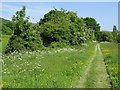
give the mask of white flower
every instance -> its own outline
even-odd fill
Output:
[[[5,74],[7,72],[2,72]]]
[[[20,57],[17,59],[22,60]]]

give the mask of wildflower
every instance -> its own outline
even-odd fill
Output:
[[[6,72],[2,72],[5,74],[6,74]]]
[[[20,57],[17,59],[22,60]]]
[[[24,62],[27,64],[28,64],[28,62]]]

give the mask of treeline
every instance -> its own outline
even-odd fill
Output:
[[[82,43],[84,43],[89,42],[94,40],[97,41],[102,41],[105,39],[101,39],[103,34],[103,33],[100,32],[100,26],[94,18],[86,17],[87,18],[82,18],[78,17],[76,12],[71,11],[67,11],[61,8],[60,10],[59,10],[55,8],[44,15],[44,16],[38,23],[34,25],[30,22],[29,21],[29,17],[26,17],[25,12],[26,8],[24,5],[23,8],[21,10],[16,12],[16,15],[13,15],[12,22],[12,27],[13,33],[10,39],[6,49],[5,53],[17,51],[24,50],[37,50],[46,47],[53,47],[51,48],[58,47],[62,47],[70,45],[70,46],[75,45],[79,45]],[[108,36],[109,38],[109,35]]]
[[[120,43],[120,31],[118,30],[116,29],[118,28],[114,29],[114,27],[112,32],[108,31],[101,31],[100,34],[100,42],[103,41],[113,42]],[[112,26],[115,27],[117,26]]]
[[[0,34],[3,33],[1,34],[11,35],[13,32],[13,22],[9,20],[3,19],[5,18],[0,18]]]

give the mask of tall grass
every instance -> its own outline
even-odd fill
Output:
[[[2,53],[5,49],[10,37],[10,35],[2,35],[2,42],[0,42],[0,53]]]
[[[112,81],[114,87],[118,87],[119,82],[118,77],[118,44],[116,43],[101,43],[101,49],[103,53],[105,61],[108,66],[108,70],[110,74],[110,77]]]
[[[84,72],[84,68],[87,67],[87,62],[92,55],[93,55],[95,46],[95,44],[91,43],[86,46],[78,46],[71,48],[54,49],[48,50],[28,52],[17,53],[17,52],[12,53],[9,55],[4,55],[3,60],[3,88],[70,88],[75,86],[78,79],[82,74]]]

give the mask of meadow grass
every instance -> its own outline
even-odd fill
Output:
[[[53,49],[40,51],[26,52],[20,52],[22,53],[15,52],[8,55],[4,55],[3,58],[3,81],[3,88],[71,88],[75,86],[77,81],[79,80],[79,78],[82,74],[87,66],[87,62],[92,55],[93,55],[95,46],[97,44],[93,43],[90,43],[86,46],[78,46],[66,48]]]
[[[2,53],[5,49],[10,37],[10,35],[3,35],[2,33],[2,42],[0,42],[0,53]]]
[[[118,77],[118,44],[116,43],[101,43],[100,46],[101,44],[101,49],[106,63],[108,67],[108,70],[110,74],[110,77],[112,81],[114,87],[118,87],[119,82]]]

